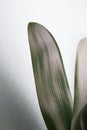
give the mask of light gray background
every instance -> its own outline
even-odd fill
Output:
[[[70,88],[73,97],[74,85],[74,71],[76,51],[76,50],[79,40],[87,36],[87,1],[85,0],[0,0],[0,129],[3,130],[46,130],[46,129],[39,107],[36,92],[33,74],[31,60],[30,51],[28,43],[27,27],[29,22],[34,21],[42,24],[43,25],[52,33],[56,40],[60,49],[63,59],[67,76],[69,82]]]

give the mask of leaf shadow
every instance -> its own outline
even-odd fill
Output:
[[[75,130],[87,130],[87,103],[84,107],[79,113],[76,120],[75,126]]]
[[[34,112],[32,107],[30,106],[29,108],[29,102],[26,103],[26,101],[23,96],[19,90],[17,90],[17,85],[19,84],[15,84],[13,80],[12,82],[12,78],[11,80],[8,75],[4,70],[5,69],[1,70],[0,71],[0,129],[7,130],[41,130],[40,125],[37,119],[38,118],[34,116]]]

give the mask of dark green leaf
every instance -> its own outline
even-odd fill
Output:
[[[72,114],[72,100],[68,84],[65,73],[63,64],[59,49],[54,39],[47,29],[42,26],[42,25],[35,23],[30,23],[28,27],[29,39],[31,53],[33,68],[36,86],[37,94],[40,106],[41,111],[45,122],[47,126],[48,130],[70,130],[70,126]]]

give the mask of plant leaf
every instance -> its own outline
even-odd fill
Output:
[[[85,38],[81,40],[78,47],[77,52],[76,62],[75,73],[75,91],[74,106],[74,110],[72,122],[72,130],[87,130],[87,38]]]
[[[40,106],[41,111],[45,122],[47,126],[48,130],[70,130],[70,126],[72,113],[72,100],[68,84],[65,73],[64,68],[61,57],[59,49],[54,39],[47,29],[41,25],[37,23],[30,23],[28,27],[29,39],[31,53],[33,68],[36,86],[37,94]]]

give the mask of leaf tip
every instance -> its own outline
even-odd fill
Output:
[[[29,22],[28,25],[28,30],[37,26],[41,26],[42,25],[36,22]]]

